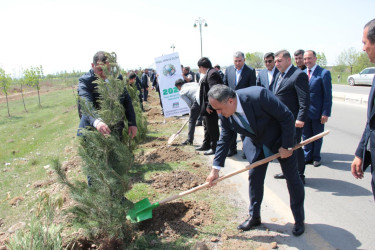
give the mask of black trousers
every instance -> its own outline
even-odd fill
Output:
[[[296,223],[303,222],[305,218],[304,211],[304,196],[305,198],[304,186],[300,177],[298,173],[297,166],[296,151],[290,157],[283,159],[279,159],[283,174],[285,175],[288,189],[290,197],[290,206]],[[264,189],[264,182],[267,169],[268,163],[249,170],[249,193],[250,203],[249,212],[250,216],[255,217],[260,217],[261,204],[263,199]],[[262,151],[254,162],[265,158],[264,154]]]
[[[305,161],[303,148],[300,148],[295,151],[296,153],[297,160],[298,172],[302,180],[303,179],[305,178],[304,171],[305,173]],[[296,128],[296,143],[300,143],[301,141],[303,128]]]
[[[189,121],[188,136],[188,140],[191,142],[195,141],[194,140],[195,129],[197,120],[199,116],[200,112],[200,105],[196,102],[198,101],[194,101],[194,102],[191,107],[190,112]]]
[[[218,121],[218,116],[216,112],[213,112],[213,113],[203,116],[204,138],[202,145],[202,146],[206,147],[210,147],[212,149],[216,151],[216,145],[220,135]]]

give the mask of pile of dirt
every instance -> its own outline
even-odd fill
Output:
[[[167,138],[165,137],[160,137],[156,138],[150,138],[150,140],[145,142],[145,143],[140,146],[143,148],[158,148],[158,147],[167,145]]]
[[[178,201],[164,204],[153,210],[153,218],[142,222],[139,225],[139,229],[143,231],[144,234],[155,234],[166,240],[172,240],[177,238],[181,235],[192,235],[197,234],[197,227],[209,225],[213,223],[213,215],[208,204],[203,202],[189,201],[182,202]]]
[[[142,164],[155,163],[176,162],[185,161],[191,159],[194,155],[193,153],[185,152],[177,147],[174,147],[162,146],[154,150],[143,155],[139,155],[137,158],[137,162]]]
[[[191,173],[187,171],[171,171],[173,172],[159,173],[155,173],[151,178],[152,182],[151,186],[158,191],[164,193],[169,192],[172,190],[187,190],[195,187],[205,182],[205,176],[198,176]]]

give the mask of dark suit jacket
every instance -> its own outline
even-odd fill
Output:
[[[363,170],[365,171],[368,166],[372,164],[372,172],[375,165],[375,109],[374,105],[375,91],[375,78],[374,78],[370,92],[368,101],[367,120],[364,132],[357,148],[355,155],[363,160]],[[370,143],[370,151],[367,151],[368,143]]]
[[[224,84],[235,90],[246,88],[252,86],[256,86],[256,74],[254,69],[250,67],[245,64],[241,73],[240,78],[237,85],[236,84],[236,73],[234,65],[228,67],[225,71],[224,80]]]
[[[220,139],[217,144],[216,152],[213,165],[224,167],[225,160],[228,153],[232,137],[235,132],[245,135],[244,145],[243,149],[249,162],[256,160],[263,147],[264,143],[272,152],[277,153],[281,145],[284,148],[294,147],[295,123],[293,115],[285,105],[274,96],[272,92],[262,87],[256,86],[236,91],[244,111],[252,129],[253,129],[255,134],[252,134],[237,124],[233,117],[226,118],[220,115],[219,116],[222,121],[222,127]]]
[[[94,81],[98,79],[97,78],[94,73],[93,69],[90,69],[90,71],[81,77],[79,78],[78,93],[79,97],[92,104],[95,109],[100,109],[100,105],[99,100],[100,100],[100,96],[96,89],[97,85]],[[125,114],[128,121],[128,126],[136,126],[136,119],[134,110],[130,96],[125,87],[124,91],[120,97],[120,102],[123,106],[125,110]],[[92,126],[97,117],[94,117],[86,115],[81,117],[87,119],[87,123]],[[81,107],[82,106],[78,105],[78,111],[81,115]],[[120,74],[119,79],[121,80],[123,79]]]
[[[143,73],[141,79],[141,86],[144,88],[148,88],[148,79],[147,74]]]
[[[331,75],[328,70],[324,69],[317,65],[317,66],[312,75],[309,82],[310,88],[310,98],[309,119],[320,119],[322,115],[329,116],[331,115],[332,99],[332,90]]]
[[[215,69],[211,68],[210,68],[204,77],[201,82],[199,92],[200,90],[200,106],[201,110],[200,114],[203,116],[207,116],[208,114],[206,110],[207,107],[214,111],[216,114],[216,112],[211,106],[209,103],[207,94],[208,92],[212,87],[213,86],[217,84],[223,84],[223,81],[220,75]]]
[[[280,84],[280,85],[275,94],[281,102],[285,104],[293,114],[295,119],[301,121],[305,122],[308,115],[310,100],[309,86],[308,77],[306,73],[292,65],[292,66],[284,77]],[[270,87],[271,92],[277,81],[277,80]],[[278,79],[281,73],[279,72],[275,78]]]
[[[256,86],[262,86],[268,89],[269,89],[269,85],[270,87],[274,82],[276,78],[276,76],[279,72],[279,71],[275,66],[275,70],[273,75],[272,82],[269,82],[268,73],[268,69],[264,69],[259,72],[257,78],[256,82]]]

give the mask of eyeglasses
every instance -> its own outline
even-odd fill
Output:
[[[266,60],[263,62],[267,63],[271,63],[275,60]]]

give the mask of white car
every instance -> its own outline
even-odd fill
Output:
[[[375,75],[375,67],[370,67],[372,68],[367,68],[361,71],[360,73],[348,76],[347,80],[350,86],[353,86],[358,84],[362,85],[372,85],[373,79]]]

